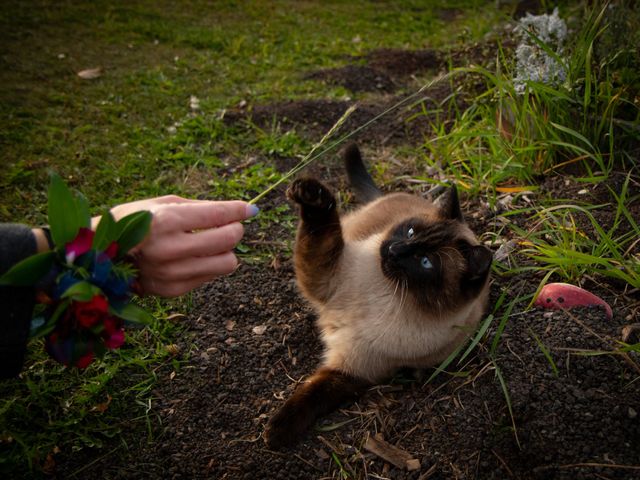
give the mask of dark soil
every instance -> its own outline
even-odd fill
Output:
[[[446,118],[454,107],[459,108],[465,107],[463,97],[454,99],[455,105],[448,101],[452,91],[448,84],[442,83],[434,86],[425,95],[402,103],[401,107],[386,115],[383,119],[372,124],[355,135],[350,139],[364,143],[383,145],[409,144],[414,145],[422,143],[431,131],[430,116],[422,114],[424,109]],[[312,138],[320,138],[338,121],[353,102],[320,99],[310,100],[288,101],[263,105],[255,105],[250,110],[234,109],[227,111],[224,118],[226,122],[237,123],[247,118],[261,128],[269,128],[276,119],[282,131],[295,129]],[[389,108],[405,100],[408,96],[386,96],[376,101],[366,101],[358,102],[358,107],[346,120],[340,129],[341,133],[351,132],[373,119]]]
[[[390,76],[385,73],[368,66],[349,65],[344,67],[316,71],[309,74],[305,77],[306,79],[323,80],[327,83],[336,85],[340,85],[353,92],[368,92],[372,91],[389,92],[393,91],[396,87]]]
[[[611,352],[626,321],[618,314],[610,322],[600,310],[586,309],[570,312],[512,312],[493,364],[484,345],[463,369],[464,377],[439,376],[430,384],[397,376],[396,383],[371,389],[359,402],[329,416],[292,451],[269,452],[261,437],[265,422],[300,380],[317,366],[321,348],[313,325],[314,315],[297,294],[290,262],[282,257],[279,268],[244,265],[235,275],[209,285],[198,292],[194,311],[188,322],[191,335],[179,343],[180,350],[190,352],[189,364],[171,379],[169,370],[161,371],[154,411],[162,418],[162,434],[152,445],[130,444],[130,463],[114,465],[105,460],[103,478],[339,478],[337,466],[330,458],[331,451],[338,452],[344,468],[388,478],[524,478],[539,479],[614,478],[625,479],[640,478],[640,470],[623,467],[637,465],[640,457],[640,392],[635,381],[639,373],[628,363],[640,359],[613,355],[586,356],[585,352]],[[378,432],[422,462],[420,471],[409,473],[391,466],[361,448],[368,436]],[[513,410],[514,428],[496,372],[496,364],[506,382]],[[557,374],[538,345],[534,333],[551,353]],[[494,298],[503,287],[497,281],[492,288]]]
[[[372,68],[386,72],[391,75],[399,77],[407,76],[432,69],[437,69],[442,67],[442,55],[436,51],[432,50],[420,50],[410,51],[398,49],[378,49],[366,54],[365,59]]]
[[[405,372],[386,385],[371,388],[361,400],[325,417],[295,449],[278,452],[268,450],[261,436],[267,420],[302,379],[316,368],[321,352],[312,311],[297,293],[289,253],[277,248],[270,263],[245,264],[234,274],[196,291],[193,311],[184,322],[188,330],[177,346],[186,356],[186,365],[174,374],[170,365],[159,370],[153,410],[161,424],[152,443],[145,438],[127,438],[127,449],[119,445],[117,456],[127,459],[114,464],[105,452],[83,452],[81,457],[59,459],[59,477],[63,478],[92,462],[74,478],[94,478],[99,471],[102,478],[318,479],[322,478],[459,479],[640,479],[640,390],[638,356],[614,354],[623,326],[636,320],[640,305],[640,292],[626,294],[615,286],[591,285],[614,307],[614,318],[609,321],[599,309],[584,309],[567,312],[525,311],[525,302],[511,312],[494,357],[488,353],[499,322],[508,312],[501,306],[484,342],[460,366],[455,363],[429,383]],[[298,128],[318,139],[347,109],[347,102],[321,100],[262,105],[230,112],[225,119],[234,123],[250,116],[255,123],[271,123],[274,113],[285,128]],[[359,139],[371,147],[385,142],[414,143],[430,133],[425,119],[407,123],[406,112],[371,126]],[[420,461],[420,469],[410,472],[399,469],[363,449],[367,437],[378,433]],[[493,279],[492,302],[506,289],[508,299],[532,293],[541,278],[530,276]],[[349,131],[375,116],[398,98],[383,97],[362,104],[343,129]],[[246,238],[275,243],[293,239],[280,225],[258,232],[256,223],[248,225]],[[579,195],[558,178],[544,182],[544,189],[562,198]],[[470,214],[472,227],[480,232],[489,228],[490,214]],[[263,209],[285,203],[282,190],[270,196]],[[448,86],[438,86],[431,95],[441,100],[449,94]],[[611,193],[604,188],[593,193],[600,201]],[[343,181],[334,177],[323,179],[336,186]],[[499,379],[504,379],[509,402]]]

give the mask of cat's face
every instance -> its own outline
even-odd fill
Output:
[[[420,218],[409,219],[401,222],[392,229],[380,246],[381,268],[385,276],[412,294],[417,303],[427,308],[435,308],[439,311],[451,310],[476,297],[484,287],[492,260],[492,252],[483,246],[470,244],[464,237],[463,231],[465,227],[455,196],[456,207],[452,211],[450,203],[446,200],[440,211],[444,214],[441,219],[428,221]]]

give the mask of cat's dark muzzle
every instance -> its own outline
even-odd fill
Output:
[[[388,240],[381,245],[380,251],[382,272],[389,278],[393,280],[398,280],[406,277],[406,273],[402,267],[402,261],[410,252],[406,245],[406,242],[399,242],[391,240]]]
[[[400,242],[389,242],[387,249],[387,253],[389,257],[395,259],[403,257],[411,253],[412,249],[410,245],[405,241]]]

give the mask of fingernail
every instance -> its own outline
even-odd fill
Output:
[[[260,210],[256,205],[250,204],[249,203],[246,210],[248,218],[256,216],[259,212]]]

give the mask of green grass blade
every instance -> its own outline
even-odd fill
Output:
[[[508,389],[502,373],[494,359],[491,363],[494,365],[496,376],[499,380],[507,406],[511,420],[514,436],[519,449],[522,449],[519,439],[518,435],[510,397]]]
[[[531,328],[528,330],[535,340],[543,354],[549,363],[552,369],[555,376],[558,377],[559,373],[558,369],[549,351],[543,343]]]

